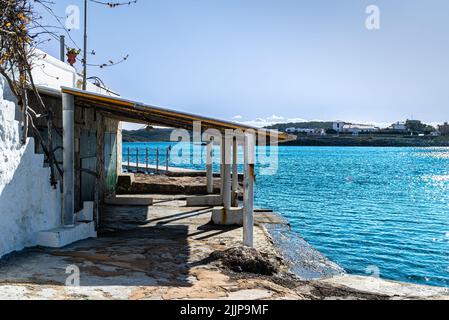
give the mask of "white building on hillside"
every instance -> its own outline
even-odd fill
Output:
[[[393,124],[392,124],[390,128],[393,130],[398,131],[407,131],[407,127],[405,122],[397,122]]]
[[[304,133],[310,135],[325,135],[325,130],[321,128],[302,128],[290,127],[284,130],[286,131],[284,132],[293,134],[296,133]]]
[[[334,130],[339,133],[349,133],[357,135],[357,134],[362,133],[376,132],[380,130],[381,129],[373,125],[367,124],[358,124],[348,123],[341,121],[336,121],[334,122],[333,123],[333,130]]]
[[[341,121],[337,121],[333,122],[333,127],[332,129],[337,132],[339,132],[337,133],[343,132],[343,128],[345,124],[345,122]]]
[[[362,124],[345,124],[343,128],[343,132],[348,133],[357,134],[365,132],[366,133],[372,132],[376,132],[380,130],[381,129],[372,125]]]
[[[291,128],[287,128],[286,131],[288,133],[302,133],[311,134],[315,133],[315,130],[317,129],[309,128],[301,128],[289,127]]]

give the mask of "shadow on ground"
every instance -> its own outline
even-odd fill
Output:
[[[208,223],[210,219],[210,208],[201,208],[197,209],[177,207],[158,208],[152,207],[133,207],[107,206],[102,208],[99,235],[97,239],[84,240],[61,249],[32,248],[11,255],[0,262],[0,283],[65,285],[68,278],[73,275],[73,270],[80,269],[80,286],[167,286],[186,287],[191,286],[189,271],[196,261],[204,258],[205,254],[197,253],[193,258],[189,241],[202,241],[235,229],[231,227],[218,227]]]

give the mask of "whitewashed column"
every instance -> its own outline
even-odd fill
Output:
[[[234,137],[233,140],[233,150],[232,154],[233,154],[232,175],[232,192],[233,206],[236,207],[238,206],[238,141],[236,137]]]
[[[254,216],[253,212],[254,208],[254,198],[255,156],[255,132],[246,132],[244,140],[244,194],[243,221],[243,244],[249,247],[253,247],[253,234]]]
[[[63,203],[62,207],[63,213],[63,225],[68,227],[74,225],[74,216],[75,196],[74,191],[75,187],[74,176],[74,157],[75,159],[74,138],[75,134],[74,130],[75,120],[74,122],[75,114],[75,109],[74,96],[69,94],[63,93],[62,99],[63,131]]]
[[[225,147],[224,140],[224,136],[220,141],[220,194],[223,198],[224,182],[224,170],[225,154],[224,156],[225,150],[224,152]]]
[[[229,210],[231,207],[231,151],[231,140],[223,136],[222,141],[224,148],[223,147],[224,154],[223,177],[223,206],[225,210]]]
[[[207,192],[210,194],[214,193],[213,192],[213,160],[212,162],[213,154],[213,141],[210,137],[207,142],[206,153],[206,170],[207,188]]]

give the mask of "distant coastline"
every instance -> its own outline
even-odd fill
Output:
[[[274,129],[296,135],[296,140],[286,142],[282,145],[299,146],[345,146],[352,147],[356,146],[363,147],[449,147],[449,125],[446,121],[443,125],[434,126],[424,123],[419,120],[405,120],[407,121],[393,123],[390,126],[381,128],[375,125],[363,124],[356,124],[342,121],[326,122],[321,122],[317,121],[311,122],[285,123],[277,124],[267,127],[269,129]]]
[[[297,140],[281,143],[282,146],[322,146],[375,147],[449,147],[449,136],[443,136],[435,137],[427,136],[423,137],[417,136],[407,136],[397,135],[385,136],[373,134],[369,135],[358,135],[360,136],[344,135],[337,136],[331,135],[322,136],[304,135],[298,135]],[[155,128],[150,130],[143,129],[137,130],[123,130],[122,134],[123,138],[123,142],[170,142],[170,135],[173,129],[159,128]]]
[[[122,141],[125,142],[170,142],[170,136],[173,129],[161,128],[154,128],[150,129],[130,130],[122,130]]]

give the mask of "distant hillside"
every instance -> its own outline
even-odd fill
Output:
[[[173,129],[154,128],[149,130],[145,129],[135,130],[123,130],[122,134],[123,138],[122,137],[123,142],[170,142],[170,135]]]
[[[299,122],[285,123],[275,124],[271,126],[268,126],[265,128],[270,129],[276,129],[280,131],[285,131],[285,129],[292,127],[298,128],[311,129],[319,128],[328,129],[332,129],[333,125],[333,122],[326,122],[312,121],[310,122]]]

